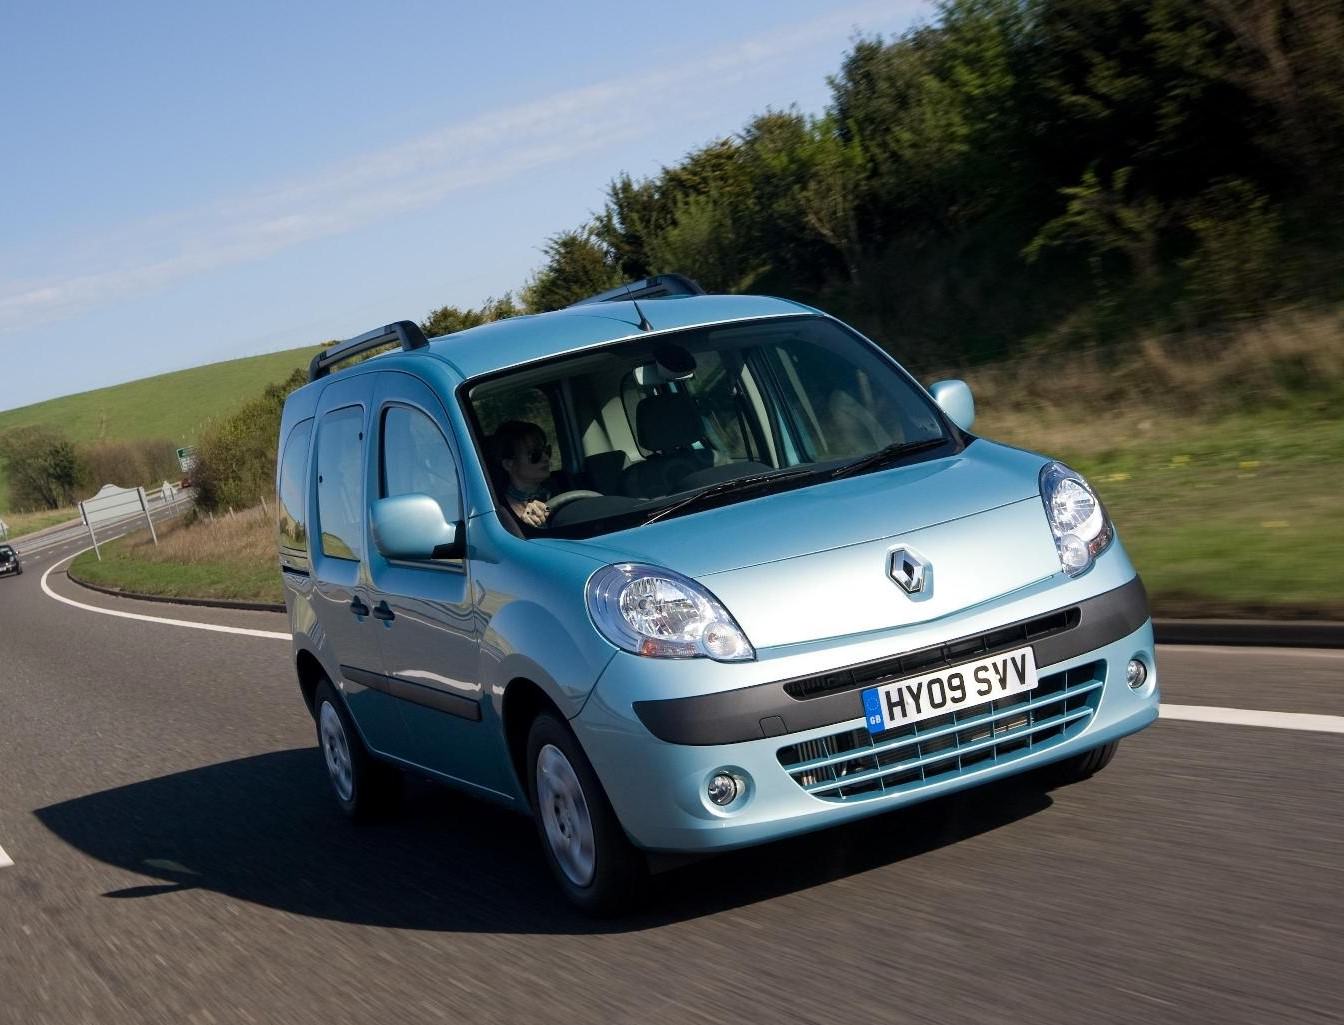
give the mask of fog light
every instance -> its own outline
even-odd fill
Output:
[[[739,786],[735,777],[727,773],[720,772],[713,775],[707,784],[707,796],[714,805],[721,807],[729,805],[739,796]]]
[[[1076,573],[1087,567],[1091,560],[1091,554],[1086,543],[1076,535],[1070,533],[1063,536],[1059,541],[1059,549],[1061,561],[1066,572]]]
[[[1146,681],[1147,675],[1147,670],[1145,665],[1140,659],[1131,659],[1128,664],[1127,669],[1127,683],[1133,689],[1137,689],[1143,686]]]

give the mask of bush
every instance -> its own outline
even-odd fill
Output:
[[[264,498],[273,500],[279,426],[285,399],[295,390],[307,382],[307,370],[298,368],[286,381],[268,387],[261,396],[248,402],[233,414],[208,424],[197,446],[197,462],[189,477],[197,492],[197,504],[208,510],[251,507]]]
[[[1188,303],[1196,319],[1209,320],[1221,317],[1244,317],[1262,312],[1278,285],[1280,257],[1280,216],[1266,197],[1244,180],[1228,180],[1217,183],[1201,199],[1187,224],[1198,240],[1198,249],[1183,264],[1189,275]]]
[[[99,441],[80,447],[81,482],[86,491],[93,492],[106,483],[124,487],[149,486],[165,480],[177,480],[181,474],[173,442],[165,439],[142,440],[128,441]]]

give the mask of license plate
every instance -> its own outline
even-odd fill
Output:
[[[874,734],[922,720],[969,708],[1037,688],[1038,680],[1033,648],[1026,647],[914,677],[863,690],[862,697],[867,729]]]

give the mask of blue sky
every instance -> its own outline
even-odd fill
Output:
[[[435,305],[471,305],[520,285],[538,263],[546,236],[579,223],[601,205],[604,186],[619,171],[646,175],[771,106],[819,112],[828,100],[826,82],[856,32],[894,34],[930,13],[922,0],[820,4],[792,0],[663,6],[601,4],[324,4],[52,3],[8,6],[0,23],[0,329],[0,409],[198,364],[349,336],[390,320],[422,317]]]

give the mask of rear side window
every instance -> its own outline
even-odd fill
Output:
[[[356,561],[362,558],[362,534],[363,482],[362,477],[363,409],[357,405],[332,411],[322,416],[318,439],[317,469],[318,477],[317,502],[321,552],[328,557]]]
[[[308,568],[306,503],[308,458],[313,422],[310,418],[298,424],[291,432],[283,450],[279,475],[278,512],[278,540],[282,564],[291,568],[304,569]]]
[[[387,497],[409,494],[425,494],[435,499],[441,507],[445,519],[451,522],[461,519],[461,499],[453,456],[446,440],[434,421],[419,410],[403,406],[390,406],[384,413],[382,433],[382,496]]]

